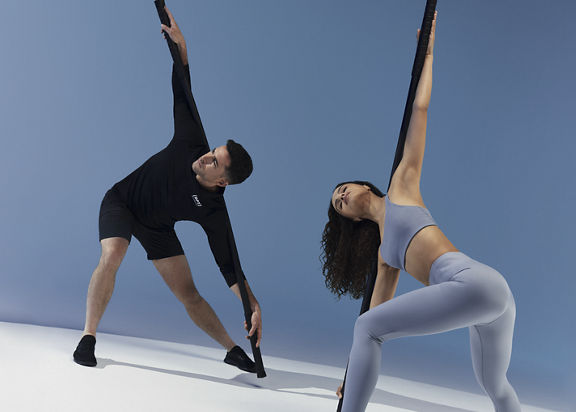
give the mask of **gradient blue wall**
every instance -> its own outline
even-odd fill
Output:
[[[264,310],[264,353],[345,365],[359,302],[335,299],[325,290],[318,260],[320,238],[332,187],[339,181],[352,178],[368,179],[385,188],[399,129],[424,1],[231,1],[189,2],[173,0],[169,3],[188,41],[193,88],[209,139],[216,146],[232,136],[252,152],[256,173],[244,184],[226,191],[230,212],[245,271]],[[517,300],[518,316],[510,376],[524,399],[545,398],[549,406],[559,405],[575,382],[573,353],[575,272],[572,263],[574,252],[574,96],[575,36],[571,26],[576,4],[569,1],[441,2],[434,62],[434,80],[422,190],[428,207],[455,245],[468,254],[497,268],[506,276]],[[0,28],[0,137],[1,230],[0,235],[0,320],[82,328],[86,289],[99,255],[97,220],[100,201],[106,190],[170,141],[172,130],[170,59],[152,2],[33,1],[4,3]],[[212,345],[211,341],[195,328],[157,275],[135,240],[119,272],[115,294],[102,322],[101,331]],[[383,372],[426,380],[443,367],[445,384],[475,386],[468,353],[467,331],[390,342],[385,348]],[[176,225],[200,291],[211,302],[236,340],[242,341],[241,305],[227,289],[210,254],[202,229],[192,223]],[[407,275],[402,276],[398,294],[421,286]]]

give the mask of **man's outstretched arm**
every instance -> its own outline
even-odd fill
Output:
[[[170,20],[170,27],[161,23],[161,28],[164,36],[168,35],[172,41],[177,46],[180,58],[183,64],[183,68],[184,76],[178,76],[176,62],[173,67],[172,80],[172,86],[174,98],[174,139],[186,141],[195,145],[206,145],[206,139],[199,115],[195,106],[190,88],[190,75],[188,62],[186,42],[183,35],[168,8],[164,8]],[[189,103],[188,98],[191,100]]]

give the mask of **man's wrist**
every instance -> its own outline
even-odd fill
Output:
[[[179,53],[181,57],[181,59],[184,65],[188,64],[187,51],[187,49],[185,43],[181,43],[183,44],[179,44],[178,47]]]

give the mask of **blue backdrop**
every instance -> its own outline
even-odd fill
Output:
[[[263,308],[264,328],[263,353],[345,366],[359,301],[336,300],[324,287],[319,260],[319,243],[332,188],[341,179],[366,179],[386,187],[400,124],[424,1],[341,1],[213,0],[209,2],[172,0],[169,4],[188,42],[193,89],[210,143],[218,145],[233,137],[252,153],[256,172],[245,184],[227,189],[227,200],[244,270]],[[540,2],[533,1],[451,2],[440,0],[433,87],[422,189],[425,201],[446,234],[460,250],[502,271],[515,294],[518,310],[513,356],[509,376],[524,401],[536,398],[558,408],[568,402],[568,389],[576,383],[573,346],[576,336],[574,321],[574,179],[574,45],[576,38],[571,26],[576,4],[570,1]],[[45,2],[37,0],[3,4],[3,23],[0,27],[0,136],[1,231],[0,320],[82,328],[87,285],[99,257],[97,218],[101,199],[107,189],[168,143],[172,134],[171,62],[152,2]],[[134,240],[118,275],[115,293],[101,324],[100,331],[210,345],[215,344],[195,328],[148,261],[139,243]],[[385,344],[382,372],[477,389],[469,358],[467,330],[432,336],[404,339]],[[199,225],[180,222],[177,227],[200,292],[212,304],[235,340],[243,340],[241,306],[222,280]],[[398,294],[421,286],[408,275],[402,275]]]

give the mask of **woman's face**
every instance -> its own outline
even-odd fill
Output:
[[[351,183],[345,183],[335,188],[332,197],[332,205],[338,213],[344,217],[357,221],[361,220],[360,216],[364,214],[368,206],[369,200],[370,189],[368,186]]]

